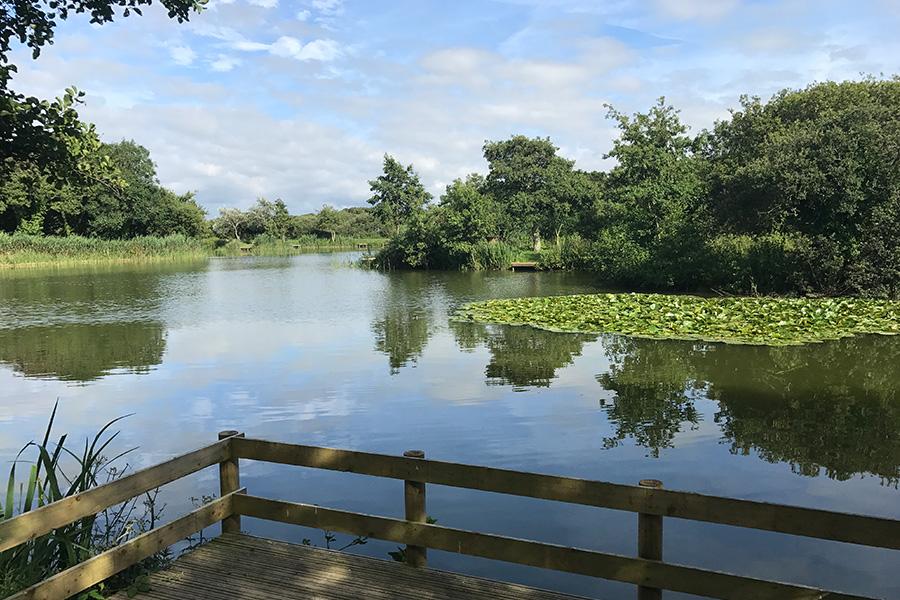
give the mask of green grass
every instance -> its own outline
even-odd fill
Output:
[[[382,238],[372,238],[338,237],[334,240],[309,236],[284,241],[266,236],[262,236],[252,243],[240,243],[236,240],[231,240],[215,249],[212,255],[219,256],[286,256],[308,252],[320,252],[358,250],[360,244],[367,244],[370,250],[376,250],[382,247],[386,240]]]
[[[201,259],[211,256],[281,256],[313,251],[329,251],[358,250],[360,244],[368,244],[370,249],[379,249],[386,241],[381,238],[364,238],[338,237],[334,241],[308,236],[284,242],[262,235],[254,244],[240,244],[236,240],[226,241],[193,238],[177,235],[162,237],[141,237],[124,240],[108,240],[75,236],[58,237],[0,233],[0,269],[71,265],[93,263],[168,261]],[[241,250],[242,245],[251,247],[247,250]]]
[[[514,262],[532,262],[541,263],[544,251],[535,251],[528,249],[520,249],[515,253]]]
[[[462,320],[529,326],[555,331],[589,333],[609,333],[660,339],[691,339],[717,342],[781,346],[825,341],[861,334],[900,334],[900,302],[846,298],[822,298],[724,297],[708,298],[693,296],[631,293],[580,295],[492,300],[465,305],[455,317]]]
[[[124,240],[108,240],[75,236],[58,237],[0,233],[0,268],[44,266],[50,263],[58,265],[99,262],[166,260],[204,257],[210,254],[213,245],[203,240],[177,235],[162,237],[141,237]]]

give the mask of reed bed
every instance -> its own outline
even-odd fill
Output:
[[[210,256],[212,244],[204,240],[177,235],[162,237],[140,237],[124,240],[109,240],[76,236],[58,237],[0,233],[0,268],[7,268],[35,266],[45,266],[49,263],[62,264],[93,262],[159,260]]]

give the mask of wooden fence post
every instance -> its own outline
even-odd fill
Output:
[[[653,560],[662,560],[663,542],[663,516],[657,515],[638,513],[638,557]],[[662,600],[662,589],[638,586],[637,600]],[[639,482],[640,487],[651,489],[662,489],[662,482],[654,479],[644,479]]]
[[[220,498],[239,489],[240,485],[239,459],[234,457],[234,453],[229,451],[229,457],[224,461],[219,464]],[[241,520],[240,515],[230,515],[221,522],[222,533],[240,533],[241,529]],[[225,430],[218,433],[218,439],[221,440],[231,437],[236,436],[244,437],[244,434],[234,430]]]
[[[405,515],[406,521],[425,523],[427,520],[425,483],[406,480],[404,484]],[[408,565],[415,567],[425,567],[427,563],[427,548],[419,546],[407,545],[405,551],[405,558]],[[407,450],[402,456],[409,458],[424,459],[425,455],[424,451],[418,450]]]

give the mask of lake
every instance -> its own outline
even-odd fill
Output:
[[[479,299],[601,291],[590,275],[570,273],[381,273],[351,267],[358,254],[339,253],[270,258],[255,257],[135,266],[114,265],[0,272],[0,453],[6,465],[27,441],[41,436],[55,400],[60,406],[56,430],[79,442],[111,419],[126,414],[115,449],[137,448],[126,460],[137,468],[214,441],[217,430],[238,429],[252,437],[397,454],[422,448],[430,458],[634,484],[643,478],[661,479],[667,488],[900,518],[900,337],[867,336],[814,345],[775,348],[553,333],[526,328],[451,322],[450,317],[459,305]],[[884,597],[900,597],[897,553],[756,531],[666,519],[664,557],[673,562]],[[636,514],[429,486],[429,513],[441,524],[632,555],[636,552]],[[402,482],[248,462],[242,465],[242,482],[253,494],[402,517]],[[634,598],[632,586],[430,551],[430,565],[601,598]],[[169,518],[190,509],[191,498],[217,492],[217,473],[212,469],[163,489]],[[244,519],[244,529],[261,535],[324,545],[322,532]],[[352,551],[383,557],[396,545],[372,541]]]

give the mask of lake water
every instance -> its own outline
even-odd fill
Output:
[[[526,328],[453,323],[449,318],[459,305],[477,299],[599,291],[591,276],[562,273],[380,273],[351,267],[355,254],[314,254],[283,258],[214,259],[197,263],[0,272],[0,456],[6,465],[24,443],[41,435],[55,400],[60,406],[56,431],[78,441],[112,418],[129,413],[115,448],[139,447],[127,460],[138,468],[213,441],[218,430],[235,428],[253,437],[397,454],[421,448],[432,458],[633,484],[643,478],[661,479],[668,488],[900,518],[900,338],[870,336],[808,346],[775,348],[549,333]],[[900,598],[898,553],[667,518],[664,553],[673,562],[890,598]],[[428,512],[442,524],[632,555],[636,552],[636,514],[429,486]],[[241,478],[252,494],[401,517],[402,482],[246,462]],[[631,586],[431,551],[430,565],[601,598],[634,598]],[[214,468],[163,489],[170,518],[190,508],[190,498],[218,490]],[[245,519],[245,529],[266,536],[322,544],[323,533]],[[395,545],[373,541],[353,551],[384,557]]]

